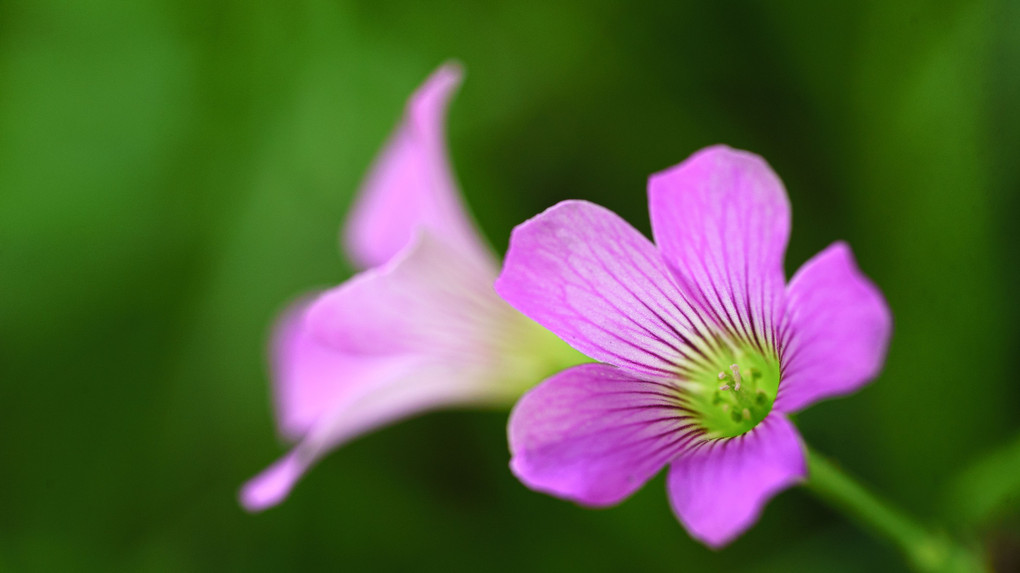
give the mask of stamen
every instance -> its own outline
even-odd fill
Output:
[[[735,348],[730,352],[712,358],[713,365],[700,372],[692,372],[690,384],[697,387],[691,389],[687,406],[691,409],[693,415],[698,416],[705,429],[711,434],[723,437],[734,437],[749,431],[766,418],[773,405],[780,373],[778,361],[773,357],[749,348]]]
[[[741,388],[741,375],[738,364],[733,364],[730,366],[735,382],[734,389],[739,392]]]

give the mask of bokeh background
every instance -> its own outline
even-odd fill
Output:
[[[267,330],[277,312],[297,295],[344,280],[352,271],[337,247],[337,229],[366,168],[401,114],[404,99],[441,61],[457,57],[469,73],[449,117],[452,154],[468,202],[496,249],[504,251],[511,226],[564,198],[583,198],[607,205],[647,232],[645,178],[718,141],[762,154],[785,180],[795,209],[788,273],[833,240],[846,239],[890,301],[897,324],[885,374],[865,392],[812,407],[797,419],[806,440],[911,512],[953,531],[967,527],[1002,556],[1017,551],[1020,391],[1017,371],[1020,201],[1020,4],[1014,1],[809,3],[797,2],[527,3],[300,1],[0,1],[0,571],[259,571],[368,570],[537,571],[899,571],[899,555],[797,488],[775,498],[756,527],[720,553],[691,541],[669,511],[661,476],[616,509],[593,511],[526,490],[508,472],[504,412],[433,413],[359,439],[319,464],[280,508],[250,516],[235,503],[238,486],[284,451],[273,429],[265,365]]]

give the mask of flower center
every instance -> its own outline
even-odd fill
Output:
[[[749,431],[765,418],[771,410],[777,393],[780,377],[778,360],[755,351],[738,350],[719,357],[714,362],[719,366],[715,369],[702,372],[695,376],[690,398],[690,407],[707,432],[714,437],[733,437]]]

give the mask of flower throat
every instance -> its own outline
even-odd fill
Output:
[[[719,357],[715,361],[717,368],[701,372],[691,381],[695,383],[691,398],[692,410],[710,436],[714,437],[733,437],[749,431],[765,418],[771,410],[777,394],[780,376],[778,360],[755,351],[741,349]]]

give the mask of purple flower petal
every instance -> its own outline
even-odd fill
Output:
[[[491,286],[496,269],[478,266],[477,262],[427,232],[423,232],[402,253],[381,267],[366,271],[324,294],[308,309],[307,324],[321,340],[340,351],[369,355],[391,355],[424,354],[432,356],[456,356],[465,361],[489,359],[487,347],[508,321],[519,321],[518,315],[498,297]]]
[[[409,100],[402,122],[379,157],[361,191],[345,228],[345,243],[350,257],[365,269],[383,264],[403,249],[419,228],[424,227],[470,255],[493,265],[493,256],[467,214],[460,198],[446,151],[444,123],[448,103],[461,81],[462,71],[457,64],[446,64],[435,72]]]
[[[516,405],[509,422],[509,441],[512,454],[511,469],[530,488],[573,500],[586,505],[603,506],[617,503],[639,488],[697,436],[697,431],[684,416],[677,404],[675,387],[667,383],[647,381],[635,378],[625,370],[602,364],[585,364],[564,371],[548,379],[525,395]]]
[[[883,365],[892,325],[891,314],[880,292],[858,269],[849,246],[836,242],[804,264],[789,284],[782,335],[782,351],[783,373],[775,408],[783,413],[796,411],[818,400],[848,393],[858,389],[877,375]]]
[[[722,146],[716,146],[699,151],[678,166],[652,176],[649,185],[650,211],[654,238],[684,290],[692,294],[718,323],[739,339],[763,348],[776,348],[775,332],[779,323],[785,284],[783,262],[790,226],[789,202],[783,185],[764,160],[756,155]]]
[[[356,437],[397,420],[443,407],[467,405],[488,405],[493,399],[506,400],[490,383],[484,370],[458,367],[420,359],[390,358],[379,362],[370,379],[358,380],[360,391],[350,399],[341,402],[318,418],[302,440],[293,450],[243,486],[240,495],[241,503],[250,511],[260,511],[283,501],[303,474],[326,454]]]
[[[273,370],[280,429],[288,438],[301,440],[294,450],[242,487],[240,502],[251,511],[260,511],[281,502],[307,470],[331,450],[364,433],[407,416],[446,406],[502,403],[517,389],[493,381],[491,340],[498,320],[524,320],[498,298],[490,285],[496,269],[480,267],[466,255],[423,233],[387,265],[364,272],[309,304],[303,301],[284,315],[274,339]]]
[[[262,511],[278,504],[285,500],[296,483],[308,468],[308,464],[299,459],[296,451],[290,453],[273,464],[261,473],[244,484],[239,495],[239,501],[244,508],[252,512]]]
[[[649,240],[611,211],[585,201],[565,201],[520,225],[514,230],[502,273],[496,283],[496,291],[510,304],[592,358],[648,375],[661,376],[673,375],[704,360],[704,349],[710,342],[706,325],[675,285],[658,252]]]
[[[674,512],[693,537],[716,549],[725,545],[753,524],[770,498],[806,476],[806,463],[798,432],[783,415],[773,413],[751,431],[738,437],[709,442],[683,455],[671,465],[667,485]]]
[[[271,350],[272,376],[278,425],[281,434],[289,440],[296,441],[306,434],[323,415],[343,401],[353,399],[360,392],[365,391],[378,369],[378,360],[344,354],[324,344],[306,328],[305,317],[310,301],[306,299],[296,303],[283,314],[275,329]]]

